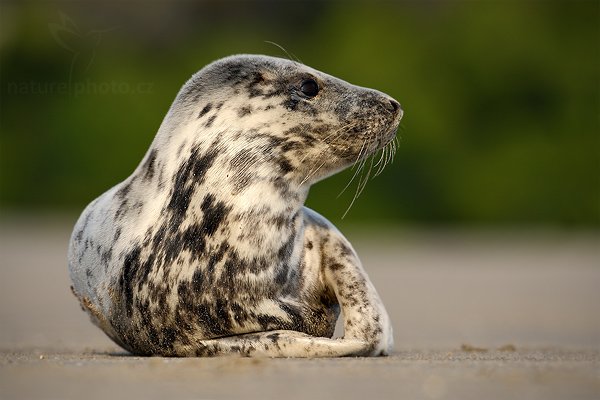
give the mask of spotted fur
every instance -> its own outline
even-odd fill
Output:
[[[402,113],[398,103],[383,93],[355,86],[295,62],[264,56],[240,55],[218,60],[199,71],[181,89],[143,160],[131,176],[93,201],[82,214],[73,231],[69,252],[69,266],[74,292],[95,323],[118,344],[136,355],[209,356],[233,353],[249,356],[307,357],[388,354],[393,344],[392,331],[387,313],[351,245],[331,223],[303,205],[312,184],[374,153],[393,139]],[[304,80],[313,78],[319,85],[319,93],[310,99],[299,90]],[[331,339],[341,306],[345,330],[343,338]]]

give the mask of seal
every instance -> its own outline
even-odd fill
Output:
[[[387,356],[393,345],[392,328],[387,312],[350,243],[328,220],[303,205],[312,184],[363,159],[393,142],[402,113],[399,103],[379,91],[355,86],[294,61],[258,55],[237,55],[218,60],[201,69],[180,90],[142,161],[130,176],[86,206],[74,228],[67,256],[73,292],[96,325],[125,350],[138,355],[186,356],[213,356],[227,354],[278,357]],[[332,338],[341,307],[345,331],[342,338]]]

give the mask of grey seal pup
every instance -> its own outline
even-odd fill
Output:
[[[217,60],[197,72],[180,90],[141,163],[129,177],[99,197],[86,207],[75,226],[67,253],[73,292],[98,327],[123,348],[137,355],[186,356],[213,356],[233,353],[248,356],[296,357],[376,356],[389,354],[393,344],[392,328],[387,312],[350,243],[328,220],[303,205],[312,184],[374,154],[392,141],[403,113],[398,102],[379,91],[358,87],[294,61],[259,55],[238,55]],[[332,338],[340,307],[343,315],[344,337]]]

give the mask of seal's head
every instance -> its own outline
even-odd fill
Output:
[[[184,86],[177,97],[158,137],[162,146],[177,146],[181,148],[199,146],[204,152],[212,148],[219,148],[219,157],[228,157],[233,167],[245,171],[251,166],[255,168],[261,164],[263,173],[269,171],[285,178],[290,184],[309,185],[346,167],[372,154],[393,140],[402,114],[399,102],[378,91],[356,86],[296,62],[284,59],[255,55],[236,55],[213,62],[194,75]]]

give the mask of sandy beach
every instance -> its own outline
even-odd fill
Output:
[[[600,300],[600,236],[595,232],[520,231],[504,232],[447,230],[384,232],[354,231],[348,233],[389,311],[395,330],[395,352],[388,358],[314,359],[310,360],[226,358],[202,359],[143,358],[131,356],[118,348],[89,322],[70,292],[65,256],[72,218],[18,219],[4,219],[0,227],[0,399],[80,399],[131,398],[156,399],[304,398],[510,399],[591,399],[600,398],[600,317],[597,311]]]

